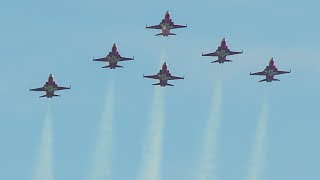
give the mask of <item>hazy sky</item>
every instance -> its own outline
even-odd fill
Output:
[[[100,171],[102,179],[140,179],[148,163],[154,163],[152,172],[160,174],[163,180],[185,179],[190,180],[199,179],[199,169],[206,164],[211,167],[205,173],[219,180],[283,180],[320,179],[319,168],[320,157],[319,130],[319,81],[320,65],[317,54],[320,47],[319,2],[315,0],[300,1],[278,0],[260,1],[256,0],[192,1],[141,1],[107,0],[75,1],[4,0],[0,2],[0,80],[1,84],[0,93],[0,179],[15,180],[27,179],[34,180],[42,157],[50,163],[45,169],[58,180],[92,180],[93,174]],[[172,75],[185,76],[184,80],[171,82],[176,86],[161,89],[161,96],[156,96],[159,88],[151,85],[157,81],[142,78],[143,74],[156,74],[165,59]],[[145,29],[145,25],[154,25],[159,23],[168,9],[171,13],[173,21],[178,24],[187,24],[189,28],[172,30],[178,35],[173,37],[154,37],[160,31]],[[118,51],[125,57],[135,57],[134,61],[120,63],[125,68],[112,70],[101,68],[105,63],[92,62],[93,57],[104,57],[111,49],[113,43],[117,43]],[[211,64],[213,58],[201,57],[201,53],[215,51],[224,36],[231,50],[244,51],[242,55],[229,56],[233,63]],[[42,93],[29,92],[29,88],[42,87],[51,72],[60,86],[72,86],[71,90],[57,92],[61,97],[49,99],[37,97]],[[250,72],[263,70],[272,56],[279,70],[292,70],[291,74],[279,76],[280,82],[258,83],[264,77],[250,76]],[[52,125],[45,123],[49,112]],[[161,127],[150,133],[157,123]],[[54,129],[44,133],[49,125]],[[157,104],[157,99],[162,98],[161,104]],[[162,117],[156,121],[153,116]],[[217,110],[220,117],[214,115]],[[102,121],[108,118],[113,121]]]

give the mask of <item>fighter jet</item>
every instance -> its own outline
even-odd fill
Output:
[[[43,97],[52,98],[54,96],[61,96],[59,95],[54,94],[54,91],[69,89],[71,88],[71,86],[69,87],[61,87],[57,85],[53,79],[52,73],[51,75],[50,73],[48,80],[43,87],[40,88],[30,89],[30,91],[46,91],[46,94],[39,97],[39,98]]]
[[[123,68],[124,67],[116,64],[120,61],[125,61],[134,60],[134,56],[133,58],[129,58],[123,57],[118,53],[120,52],[117,52],[117,47],[115,43],[114,43],[112,47],[112,51],[110,52],[109,53],[107,56],[102,58],[96,59],[93,58],[93,61],[98,61],[107,62],[110,64],[106,66],[101,67],[103,68],[107,68],[114,69],[118,67],[119,67]]]
[[[289,71],[279,71],[275,65],[274,62],[273,58],[271,58],[271,59],[268,66],[266,66],[266,67],[262,72],[250,73],[250,75],[259,75],[266,76],[266,79],[263,79],[258,82],[260,82],[264,81],[268,82],[275,81],[280,81],[279,79],[275,79],[274,77],[275,75],[279,75],[289,73],[291,72],[291,70]]]
[[[223,38],[221,42],[221,44],[215,52],[204,54],[202,52],[202,56],[218,56],[218,60],[213,61],[210,63],[214,63],[219,62],[217,63],[221,64],[225,62],[231,62],[231,60],[227,60],[226,57],[229,55],[241,54],[244,52],[242,51],[240,52],[232,51],[228,48],[225,38]]]
[[[157,79],[161,81],[159,83],[151,84],[154,85],[160,85],[161,87],[170,86],[175,86],[166,82],[169,80],[185,79],[183,78],[185,77],[182,77],[172,76],[167,67],[166,62],[164,62],[162,66],[162,69],[155,75],[145,76],[145,75],[142,77],[146,78]]]
[[[173,29],[181,28],[185,28],[188,26],[186,25],[175,25],[170,17],[170,14],[168,10],[165,15],[165,18],[161,21],[159,25],[149,26],[146,25],[146,28],[149,29],[161,29],[162,31],[161,33],[154,35],[157,36],[161,35],[166,37],[170,35],[177,35],[175,34],[170,32],[172,28]]]

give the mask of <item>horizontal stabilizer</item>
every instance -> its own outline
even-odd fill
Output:
[[[214,61],[210,62],[212,63],[218,63],[220,61],[218,60]]]
[[[267,81],[267,79],[262,79],[264,80],[260,80],[259,82]]]
[[[117,65],[113,66],[107,65],[109,66],[105,66],[101,68],[107,68],[114,69],[118,67],[119,68],[123,68],[123,66]]]
[[[151,84],[154,85],[160,85],[160,83],[154,83],[156,84]]]
[[[167,83],[166,85],[170,86],[174,86],[174,85]]]
[[[276,81],[281,81],[278,79],[272,78],[274,79],[271,80]]]
[[[51,97],[46,95],[40,96],[39,98],[45,97],[50,98],[52,98],[54,96],[61,96],[59,95],[53,94]]]
[[[168,35],[164,35],[163,33],[158,33],[160,34],[156,34],[155,36],[159,36],[160,35],[164,36],[173,35],[177,35],[173,33],[169,33]]]
[[[232,62],[232,60],[219,60],[221,61],[217,60],[215,61],[210,62],[213,63],[221,63],[219,64],[226,62]]]

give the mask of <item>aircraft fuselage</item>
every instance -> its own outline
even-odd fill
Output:
[[[278,74],[277,70],[273,68],[268,69],[264,70],[266,74],[266,82],[272,82],[274,80],[274,76]]]
[[[265,70],[265,71],[267,75],[268,76],[272,77],[277,74],[277,71],[273,69],[268,69],[270,70]]]
[[[167,81],[169,79],[171,79],[165,74],[158,74],[160,80]]]
[[[169,23],[168,22],[165,22],[161,23],[162,30],[161,28],[163,36],[168,36],[170,33],[171,28]]]
[[[224,58],[225,60],[226,56],[230,55],[229,54],[228,50],[223,49],[219,51],[218,49],[217,54],[219,58]]]
[[[44,89],[47,91],[45,92],[52,93],[56,90],[58,89],[52,84],[48,84],[50,85],[46,85],[45,84]]]
[[[160,82],[160,86],[164,87],[165,85],[166,87],[168,80],[171,78],[165,73],[158,73],[158,75]]]
[[[108,62],[111,63],[117,63],[119,61],[119,57],[117,55],[111,54],[112,55],[108,55],[107,58]]]

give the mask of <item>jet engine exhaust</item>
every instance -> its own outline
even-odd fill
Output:
[[[39,154],[35,170],[35,174],[34,175],[33,180],[52,180],[54,179],[53,170],[53,128],[52,121],[51,106],[49,101],[48,104],[46,116],[43,125],[41,139],[40,147],[38,153]]]
[[[258,125],[256,130],[256,134],[253,146],[253,150],[251,160],[249,167],[248,178],[250,180],[257,180],[261,179],[261,171],[262,173],[265,158],[265,154],[267,135],[267,131],[268,111],[268,107],[267,96],[265,96],[262,104],[260,117],[259,118]]]
[[[111,162],[112,142],[113,124],[114,116],[115,94],[113,79],[111,77],[108,82],[110,82],[108,85],[108,91],[106,96],[104,109],[102,113],[102,116],[101,121],[99,126],[100,128],[98,132],[98,135],[96,145],[94,149],[93,162],[93,167],[91,176],[90,180],[104,180],[110,178],[111,174],[111,167],[112,163]]]
[[[213,97],[212,102],[212,107],[209,116],[204,134],[203,142],[202,155],[200,162],[200,168],[198,174],[198,178],[196,179],[203,180],[207,180],[216,179],[215,174],[216,166],[216,160],[218,152],[218,136],[221,116],[222,94],[222,85],[221,78],[219,78],[216,82],[215,84]]]
[[[147,136],[144,144],[144,148],[142,166],[141,173],[139,179],[144,180],[161,180],[161,169],[162,151],[162,147],[164,127],[165,122],[164,95],[164,89],[159,88],[155,87],[152,110],[151,115],[151,122],[148,129]]]

